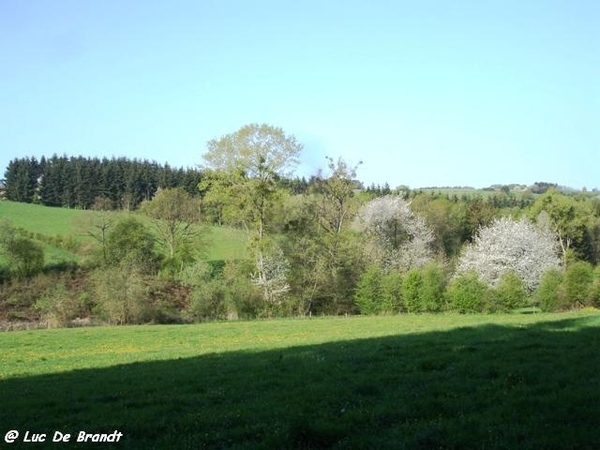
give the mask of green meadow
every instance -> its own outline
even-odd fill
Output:
[[[49,238],[71,238],[78,242],[95,242],[87,235],[85,215],[95,212],[72,209],[51,207],[39,205],[6,201],[0,201],[0,221],[7,219],[14,226],[32,233],[38,233]],[[246,240],[243,232],[229,227],[205,226],[202,230],[206,247],[205,257],[210,260],[218,260],[237,259],[246,257]],[[45,243],[46,264],[58,264],[62,262],[79,262],[79,256],[58,246]],[[146,217],[132,212],[147,225],[151,228],[151,221]],[[115,217],[123,216],[124,212],[114,212]]]
[[[559,314],[453,315],[413,315],[369,317],[295,319],[171,326],[140,326],[23,331],[0,334],[0,435],[12,430],[42,433],[102,433],[123,432],[123,439],[117,444],[69,443],[68,448],[211,449],[365,449],[600,449],[598,405],[600,401],[600,313],[591,310]]]

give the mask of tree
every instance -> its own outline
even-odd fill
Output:
[[[481,312],[485,309],[489,293],[489,289],[485,282],[480,280],[477,274],[473,270],[459,273],[450,283],[446,291],[446,296],[450,309],[462,313],[474,313]]]
[[[112,266],[125,265],[148,272],[154,272],[158,258],[154,248],[154,238],[143,224],[137,219],[133,217],[126,217],[114,225],[108,234],[106,242],[107,259]]]
[[[310,193],[286,197],[279,215],[280,232],[286,235],[280,244],[291,265],[289,277],[290,285],[290,296],[297,302],[295,310],[300,314],[341,314],[350,313],[356,310],[356,303],[352,301],[356,285],[363,271],[363,264],[360,244],[355,234],[349,227],[358,208],[358,200],[355,196],[356,182],[356,169],[340,159],[336,161],[328,157],[328,172],[320,172],[310,180]]]
[[[567,267],[564,279],[564,291],[566,299],[569,305],[578,307],[587,306],[591,306],[593,302],[592,295],[592,288],[594,280],[594,269],[590,264],[584,261],[575,261]]]
[[[501,218],[493,221],[489,226],[481,228],[471,244],[466,249],[458,262],[457,273],[473,271],[489,286],[495,287],[506,272],[513,271],[523,282],[528,292],[532,292],[539,284],[543,273],[551,269],[556,269],[560,267],[560,261],[558,257],[556,237],[550,231],[537,227],[524,218],[518,221],[511,218]]]
[[[8,221],[3,221],[0,225],[0,249],[6,256],[10,262],[12,267],[12,271],[19,277],[25,277],[33,275],[40,272],[43,268],[45,259],[43,247],[35,241],[26,237],[20,235],[17,230]]]
[[[273,297],[275,292],[269,288],[268,278],[271,271],[269,264],[273,257],[269,256],[269,252],[277,253],[276,246],[268,241],[270,213],[279,196],[277,180],[283,176],[289,176],[297,164],[302,147],[293,136],[286,136],[282,129],[268,125],[249,124],[236,132],[208,142],[208,152],[203,156],[208,168],[222,173],[222,195],[235,202],[238,209],[241,222],[250,234],[249,247],[254,255],[256,271],[254,278],[262,286],[265,301],[279,301]]]
[[[509,271],[503,274],[496,287],[491,291],[490,296],[491,307],[498,311],[508,311],[526,306],[528,294],[522,280],[512,271]]]
[[[567,266],[570,252],[574,250],[580,258],[585,256],[583,250],[588,233],[588,227],[593,215],[592,207],[591,203],[568,196],[551,189],[537,199],[530,211],[530,217],[535,220],[542,219],[557,235],[563,259],[563,265]]]
[[[80,226],[84,228],[85,234],[91,237],[101,245],[103,262],[106,266],[108,259],[106,245],[108,233],[115,220],[115,214],[112,210],[112,202],[106,197],[97,197],[92,206],[92,211],[86,211],[86,214],[82,218],[81,224]]]
[[[191,240],[199,234],[199,229],[194,225],[200,220],[200,203],[181,188],[170,188],[160,190],[151,201],[147,201],[142,204],[141,211],[153,219],[153,223],[157,233],[159,242],[163,245],[166,250],[168,258],[174,259],[177,252],[186,249],[191,244]]]
[[[451,258],[455,257],[460,251],[464,242],[471,238],[467,216],[467,205],[464,203],[454,202],[443,196],[435,196],[424,193],[416,195],[412,200],[410,205],[412,211],[424,218],[428,226],[432,228],[434,235],[433,247],[437,253],[443,253],[446,257]]]
[[[566,306],[565,296],[563,283],[564,279],[564,271],[560,271],[555,269],[551,269],[543,274],[542,278],[533,298],[535,302],[543,312],[552,312]]]
[[[364,205],[358,213],[356,226],[360,231],[365,233],[371,242],[371,258],[376,262],[387,268],[395,268],[406,271],[414,267],[423,267],[432,257],[431,245],[434,238],[432,233],[421,217],[413,213],[408,202],[398,195],[388,195],[373,200]]]
[[[31,203],[35,201],[38,185],[38,180],[41,174],[40,166],[35,158],[26,158],[22,159],[15,159],[10,162],[5,172],[5,181],[6,199],[13,201]]]

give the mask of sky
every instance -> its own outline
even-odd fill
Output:
[[[0,177],[11,159],[57,155],[148,159],[182,168],[202,165],[207,141],[234,132],[249,123],[266,123],[280,128],[304,145],[297,174],[307,176],[326,166],[326,155],[360,165],[357,177],[367,184],[388,182],[392,187],[461,186],[485,187],[494,184],[551,182],[576,188],[600,188],[600,2],[592,0],[443,0],[309,0],[195,1],[105,0],[0,0]]]

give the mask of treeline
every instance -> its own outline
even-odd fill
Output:
[[[198,195],[198,185],[202,176],[201,171],[194,169],[173,168],[167,164],[161,165],[153,161],[122,158],[103,159],[93,158],[59,156],[55,155],[50,158],[20,158],[12,160],[5,171],[5,197],[9,200],[28,203],[37,203],[48,206],[57,206],[82,209],[89,209],[98,197],[110,199],[112,208],[128,210],[137,208],[143,201],[151,199],[159,189],[179,187],[191,195]]]
[[[85,233],[96,241],[94,248],[83,246],[77,251],[84,258],[82,279],[63,278],[46,283],[42,268],[45,260],[37,238],[21,234],[7,224],[0,227],[0,249],[9,263],[3,297],[14,299],[4,306],[14,315],[16,305],[62,325],[83,316],[110,323],[174,322],[256,317],[454,311],[462,313],[507,311],[528,306],[548,311],[600,305],[600,198],[596,192],[564,192],[549,184],[536,184],[544,194],[506,189],[475,195],[414,191],[373,185],[366,188],[357,181],[357,168],[340,159],[327,158],[326,167],[308,179],[288,178],[297,164],[302,146],[279,128],[254,124],[209,142],[203,171],[178,171],[152,163],[121,160],[96,160],[96,169],[89,169],[85,158],[13,161],[7,175],[6,187],[8,199],[85,208],[93,201],[127,209],[138,208],[140,214],[116,215],[103,207],[90,211]],[[240,228],[246,240],[246,256],[241,260],[206,261],[207,235],[202,224]],[[83,180],[101,180],[88,183],[103,188],[83,190]],[[53,201],[48,186],[62,186]],[[34,280],[40,281],[39,295],[32,296]],[[64,180],[51,182],[54,170]],[[70,188],[64,189],[69,178],[75,180]]]

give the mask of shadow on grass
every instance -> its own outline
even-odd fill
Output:
[[[106,445],[111,448],[269,448],[512,449],[600,449],[600,329],[589,319],[575,319],[523,327],[483,326],[449,331],[333,343],[260,352],[236,352],[165,361],[137,363],[108,368],[4,380],[0,384],[2,437],[9,429],[51,434],[56,430],[75,435],[81,430],[95,433],[120,431],[125,435],[119,444]],[[61,445],[68,448],[102,448],[102,444],[79,444],[75,442]]]

